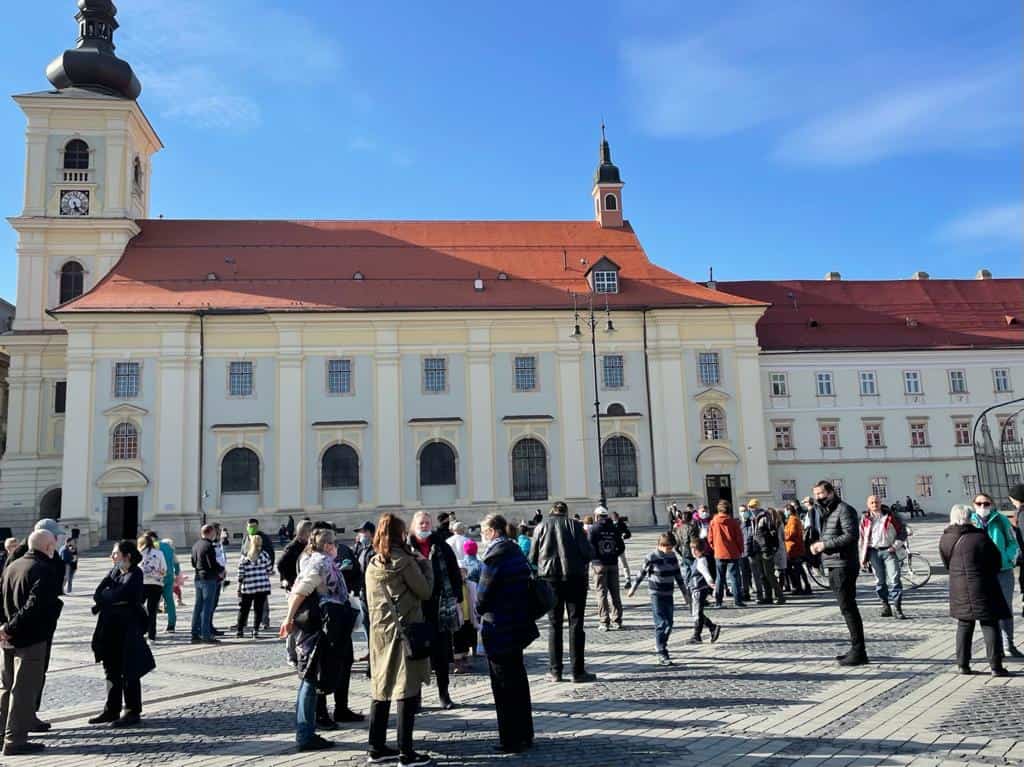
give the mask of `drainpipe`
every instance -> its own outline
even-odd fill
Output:
[[[207,521],[203,495],[203,476],[205,429],[204,419],[205,403],[205,348],[204,321],[206,312],[201,310],[197,314],[199,318],[200,328],[199,375],[199,437],[198,452],[197,497],[198,508],[201,512],[202,525],[206,525]]]
[[[649,370],[648,339],[646,316],[648,309],[644,308],[642,312],[642,329],[644,364],[644,377],[646,397],[646,404],[649,438],[649,447],[651,459],[652,488],[651,503],[652,524],[657,525],[656,501],[657,489],[657,478],[653,431],[653,420],[651,402],[651,394]]]

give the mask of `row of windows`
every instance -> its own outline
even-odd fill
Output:
[[[815,394],[820,397],[835,397],[836,391],[834,377],[832,371],[816,371],[815,376]],[[879,396],[879,388],[876,371],[858,371],[857,377],[860,396]],[[904,395],[924,395],[922,374],[920,370],[904,370],[903,375]],[[788,397],[790,391],[788,374],[784,372],[770,372],[769,377],[770,396],[775,397]],[[947,370],[949,394],[968,394],[966,371],[962,369]],[[999,393],[1008,393],[1013,392],[1009,369],[996,367],[992,372],[994,392]]]
[[[927,420],[908,420],[909,446],[914,448],[929,447],[930,441]],[[884,448],[883,420],[862,422],[866,448]],[[840,447],[838,428],[838,422],[819,422],[819,444],[822,449],[835,449]],[[972,443],[972,421],[968,418],[953,418],[954,443],[955,447],[970,447]],[[778,423],[774,424],[775,450],[791,450],[795,448],[791,423]],[[1004,443],[1014,443],[1018,441],[1017,425],[1014,418],[1003,416],[998,418],[1000,440]],[[705,433],[708,427],[705,421]]]
[[[934,475],[921,474],[914,478],[914,493],[916,497],[928,498],[934,496]],[[884,500],[890,498],[890,484],[887,476],[876,476],[869,479],[870,495],[875,495]],[[978,494],[980,488],[977,475],[973,474],[961,475],[961,489],[963,497],[972,498]],[[797,500],[797,481],[793,479],[782,479],[778,482],[780,494],[783,500]],[[843,484],[841,478],[834,478],[829,480],[834,487],[838,495],[842,496],[842,488]],[[1013,480],[1019,479],[1014,475]]]

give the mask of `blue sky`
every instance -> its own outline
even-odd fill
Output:
[[[897,278],[922,268],[934,276],[969,277],[981,266],[1000,276],[1022,275],[1022,17],[1018,0],[870,2],[674,2],[364,3],[317,0],[119,0],[118,53],[133,64],[143,84],[141,103],[167,147],[154,159],[152,214],[175,218],[443,218],[574,219],[591,217],[590,187],[602,117],[625,181],[624,208],[652,259],[692,279],[705,279],[710,265],[719,279],[816,278],[833,269],[850,278]],[[45,64],[74,41],[73,0],[45,0],[6,8],[9,34],[0,57],[0,90],[9,94],[45,88]],[[24,119],[9,100],[0,110],[0,213],[14,216],[21,208]],[[0,296],[13,300],[16,274],[13,231],[0,231]]]

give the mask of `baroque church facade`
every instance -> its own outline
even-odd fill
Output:
[[[494,510],[518,520],[559,499],[585,514],[601,499],[636,523],[665,522],[665,504],[757,497],[776,502],[807,495],[816,479],[830,479],[856,504],[870,491],[892,500],[908,495],[935,512],[989,484],[974,467],[973,444],[979,415],[988,411],[996,439],[1021,465],[1002,468],[1001,483],[1024,476],[1024,448],[1017,422],[1024,383],[1024,279],[931,280],[921,271],[908,280],[845,281],[832,272],[824,280],[695,283],[653,264],[624,214],[623,182],[603,134],[591,191],[593,217],[575,221],[197,221],[150,219],[151,157],[164,147],[138,102],[141,86],[128,64],[114,55],[115,10],[107,0],[80,0],[77,44],[46,69],[53,89],[13,97],[27,119],[23,210],[8,220],[17,233],[17,308],[12,330],[1,335],[9,360],[7,442],[0,468],[0,524],[21,533],[40,517],[58,517],[90,543],[153,528],[181,543],[192,540],[205,519],[239,530],[251,515],[273,530],[289,515],[324,517],[349,528],[385,509],[446,509],[472,521]]]

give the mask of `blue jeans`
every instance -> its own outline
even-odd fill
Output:
[[[172,577],[171,579],[165,579],[163,587],[163,598],[168,629],[174,629],[176,625],[176,609],[175,600],[173,592],[174,581]]]
[[[999,572],[998,577],[999,584],[1005,600],[1010,610],[1010,617],[999,621],[1005,641],[1004,645],[1008,648],[1014,646],[1013,607],[1014,579],[1014,572],[1012,568],[1007,570],[1003,570]]]
[[[733,594],[735,605],[743,605],[743,599],[739,575],[738,560],[715,559],[716,573],[715,604],[722,605],[725,589],[727,576]]]
[[[317,698],[315,686],[303,678],[298,689],[296,704],[296,744],[303,745],[312,739],[315,734],[316,722],[316,702]]]
[[[220,582],[216,580],[205,580],[195,579],[195,600],[193,610],[191,634],[193,638],[209,639],[213,638],[212,629],[212,619],[215,606],[215,599],[220,588]]]
[[[668,656],[668,641],[673,627],[674,613],[674,602],[672,594],[665,595],[651,594],[651,603],[655,629],[655,638],[656,652],[663,656]]]
[[[868,549],[869,560],[875,576],[876,582],[875,591],[881,601],[886,603],[900,604],[902,593],[902,586],[900,572],[900,562],[896,554],[885,549],[880,550],[872,547]]]

